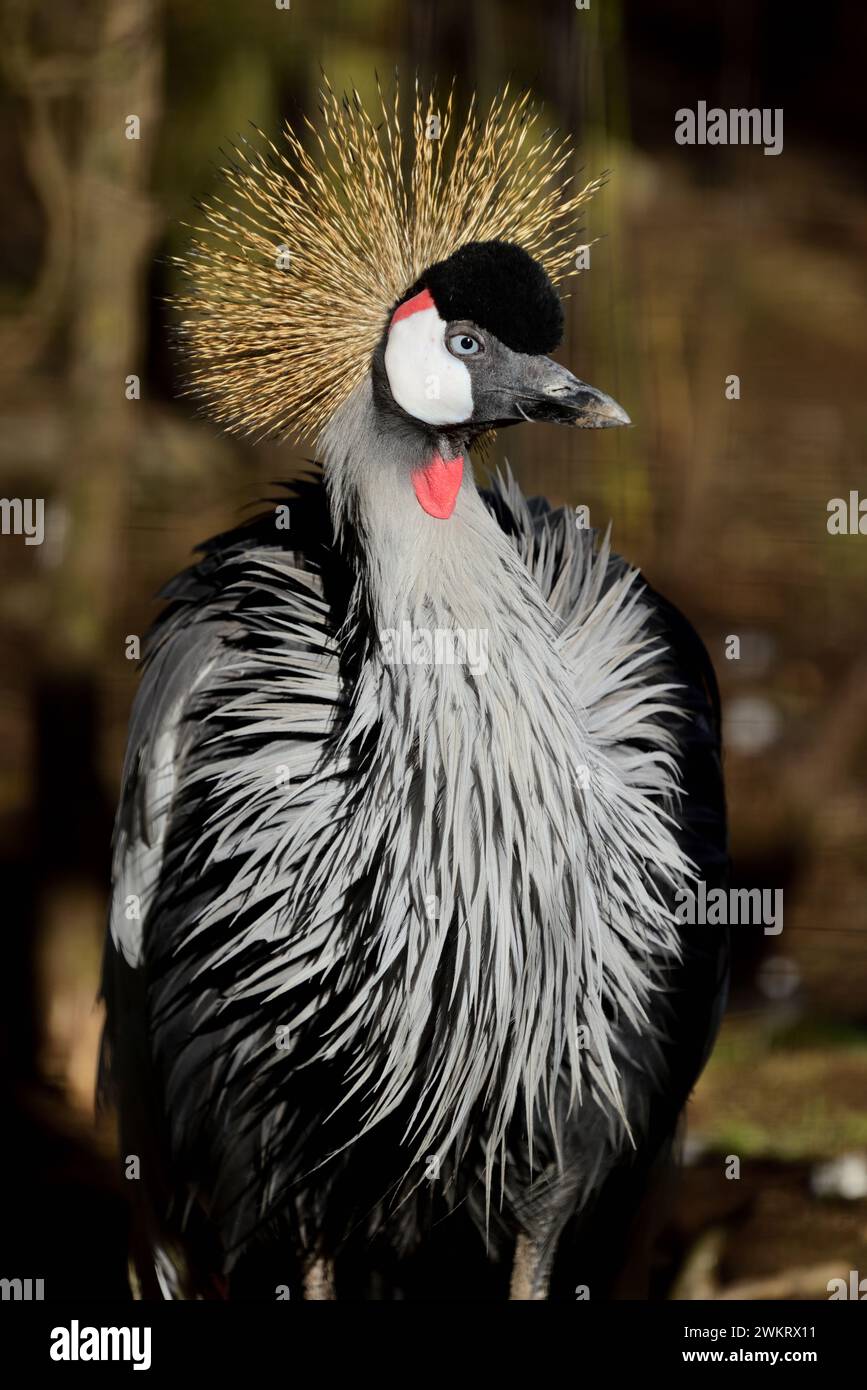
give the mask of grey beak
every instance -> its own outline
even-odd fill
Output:
[[[607,428],[632,424],[629,415],[612,397],[575,377],[572,373],[547,359],[537,359],[540,368],[534,390],[519,397],[517,404],[529,420],[544,420],[571,425],[580,428]]]
[[[545,356],[526,356],[510,353],[496,386],[489,386],[479,401],[479,417],[495,425],[516,423],[521,420],[554,422],[580,428],[607,428],[632,424],[629,415],[612,397],[575,377],[571,372]]]

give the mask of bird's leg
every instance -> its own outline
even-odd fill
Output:
[[[538,1177],[516,1201],[517,1213],[521,1227],[516,1240],[509,1294],[510,1301],[544,1301],[548,1299],[551,1275],[561,1235],[575,1209],[577,1180],[575,1171],[565,1176],[553,1168]]]
[[[310,1258],[306,1265],[303,1277],[303,1297],[305,1301],[327,1301],[336,1300],[333,1264],[331,1260],[323,1256]]]
[[[547,1301],[551,1268],[553,1262],[554,1246],[551,1241],[541,1245],[522,1232],[517,1238],[511,1276],[509,1297],[510,1301]]]

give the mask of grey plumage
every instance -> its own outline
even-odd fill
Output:
[[[342,1059],[345,1080],[327,1106],[352,1104],[359,1134],[399,1108],[408,1130],[387,1187],[416,1182],[431,1152],[451,1174],[464,1159],[489,1180],[519,1103],[531,1158],[539,1113],[562,1112],[536,1161],[541,1173],[561,1156],[577,1107],[600,1107],[614,1156],[634,1126],[619,1083],[624,1035],[652,1036],[665,1028],[656,993],[679,946],[665,889],[690,872],[667,818],[677,795],[672,732],[659,716],[677,708],[677,692],[663,676],[638,577],[562,511],[535,523],[511,478],[495,485],[516,529],[507,537],[467,480],[445,546],[440,527],[426,556],[424,528],[395,508],[393,479],[381,460],[377,475],[391,505],[374,505],[350,470],[371,446],[369,413],[361,391],[324,441],[335,511],[341,520],[353,505],[365,550],[342,625],[326,602],[321,574],[279,543],[215,552],[217,589],[192,615],[183,603],[157,632],[131,727],[126,814],[119,821],[113,939],[135,965],[141,931],[161,913],[169,917],[171,949],[196,950],[193,977],[159,979],[152,988],[155,1032],[182,1006],[185,1026],[163,1025],[173,1044],[159,1062],[176,1153],[204,1144],[213,1157],[213,1189],[232,1188],[230,1248],[242,1249],[269,1209],[262,1199],[237,1212],[237,1152],[229,1142],[226,1107],[258,1104],[299,1052],[306,1067]],[[478,628],[489,632],[488,670],[476,679],[464,668],[383,664],[378,633],[407,621],[415,628]],[[197,803],[195,872],[220,870],[219,893],[177,907],[158,883],[168,822]],[[212,1030],[235,1004],[250,1002],[249,1025],[222,1056]],[[246,1138],[251,1154],[275,1145],[282,1117],[272,1112]],[[274,1158],[270,1179],[274,1201],[283,1200],[297,1174]],[[141,891],[142,918],[131,933],[119,903]],[[332,1152],[323,1108],[320,1146],[307,1160],[311,1171]],[[218,993],[206,984],[229,966],[228,984]],[[482,1101],[485,1126],[470,1135],[470,1119]],[[274,1045],[279,1019],[289,1027],[285,1050]],[[199,1104],[177,1123],[192,1090]],[[570,1111],[555,1094],[568,1087]]]
[[[713,673],[698,642],[599,537],[576,527],[570,513],[529,506],[508,473],[483,497],[466,468],[446,520],[420,506],[415,480],[431,458],[454,459],[490,424],[532,417],[625,423],[621,407],[545,359],[506,350],[490,335],[471,375],[473,416],[467,427],[420,424],[393,400],[381,344],[369,374],[332,416],[319,440],[324,473],[301,487],[287,535],[268,519],[208,544],[203,560],[166,591],[171,605],[155,629],[133,715],[115,841],[113,908],[104,982],[108,1006],[104,1089],[119,1098],[125,1150],[145,1154],[141,1217],[163,1292],[189,1296],[238,1279],[257,1251],[278,1250],[302,1272],[312,1259],[347,1260],[361,1240],[371,1269],[422,1250],[438,1217],[478,1231],[478,1249],[498,1259],[526,1235],[535,1262],[528,1287],[545,1289],[568,1224],[587,1219],[609,1185],[663,1153],[716,1025],[725,964],[722,943],[683,935],[672,914],[672,892],[697,873],[720,872],[725,850]],[[424,639],[408,661],[391,635],[474,634],[484,662],[426,660]]]

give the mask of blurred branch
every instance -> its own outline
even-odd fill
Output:
[[[840,1270],[848,1267],[849,1261],[841,1256],[836,1262],[793,1267],[765,1277],[720,1286],[719,1271],[725,1251],[726,1233],[723,1227],[715,1226],[701,1234],[690,1251],[669,1295],[672,1301],[700,1301],[707,1300],[730,1301],[802,1299],[826,1298],[829,1280],[839,1276]]]
[[[113,183],[137,186],[136,166],[122,132],[122,117],[132,111],[155,126],[158,54],[155,30],[157,7],[153,0],[95,0],[79,9],[76,19],[92,32],[93,51],[38,54],[31,39],[35,18],[42,17],[37,0],[8,0],[3,19],[0,65],[9,86],[25,107],[20,134],[22,157],[45,217],[44,255],[35,283],[22,310],[5,325],[0,350],[14,372],[22,374],[35,365],[69,310],[69,299],[75,292],[79,264],[94,246],[86,224],[91,208],[80,195],[108,147],[122,151],[110,170]],[[71,123],[59,104],[72,98],[84,114],[85,139],[75,153],[64,145],[63,135]],[[140,203],[131,231],[137,243],[148,245],[154,229],[149,207]],[[150,144],[147,131],[141,143]],[[128,110],[120,110],[121,96]]]
[[[841,1257],[837,1262],[795,1267],[761,1279],[749,1280],[730,1285],[715,1295],[719,1301],[794,1300],[828,1298],[827,1288],[829,1281],[840,1276],[840,1270],[848,1267],[849,1260]]]
[[[65,160],[52,115],[52,101],[75,92],[88,78],[93,60],[64,56],[36,57],[29,38],[33,8],[31,0],[9,0],[3,16],[0,64],[10,88],[25,104],[27,115],[21,123],[21,144],[24,162],[45,216],[45,249],[38,277],[22,311],[4,325],[0,348],[5,362],[23,374],[37,361],[59,320],[70,279],[72,256],[72,180],[69,160]]]
[[[718,1270],[725,1244],[725,1229],[720,1226],[715,1226],[702,1233],[690,1250],[669,1295],[671,1301],[697,1301],[715,1297],[718,1284]]]

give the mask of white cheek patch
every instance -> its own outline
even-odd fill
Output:
[[[398,308],[392,320],[385,351],[385,366],[390,388],[395,401],[412,417],[432,425],[449,425],[465,422],[472,416],[473,404],[471,376],[466,366],[449,352],[445,344],[446,322],[439,316],[429,292],[425,290]]]

